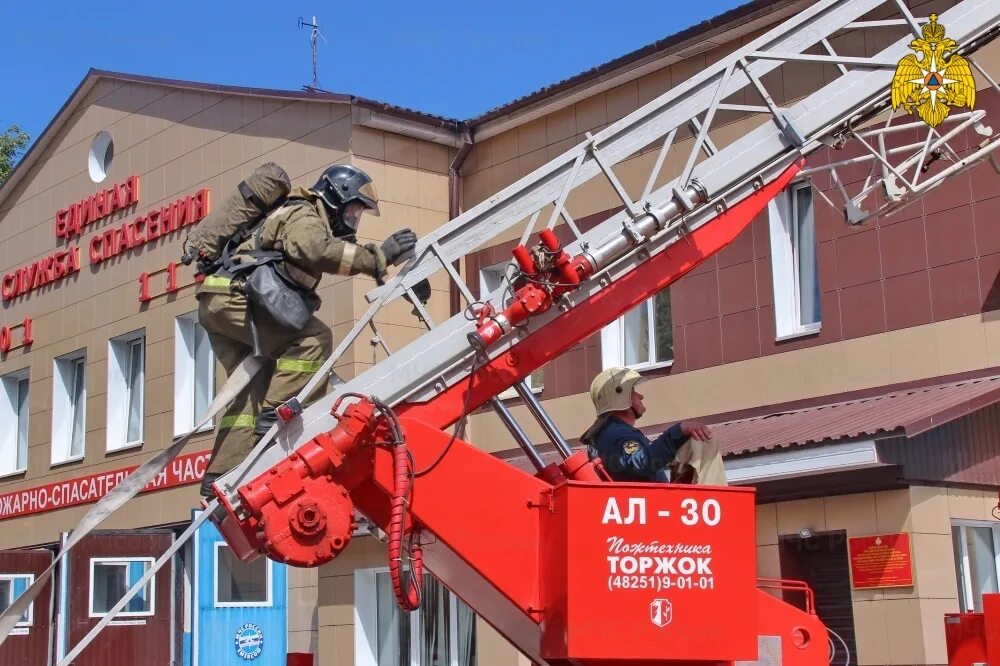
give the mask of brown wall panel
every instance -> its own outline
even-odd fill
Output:
[[[31,626],[24,628],[17,628],[0,647],[0,664],[15,666],[45,666],[54,643],[50,620],[53,585],[51,578],[33,602]],[[0,551],[0,574],[34,574],[37,578],[52,563],[53,551],[45,550]]]
[[[172,566],[164,566],[154,577],[154,615],[137,618],[122,618],[123,624],[111,624],[102,631],[74,662],[77,666],[105,666],[109,664],[169,664],[172,638]],[[81,540],[70,555],[69,644],[74,647],[99,621],[100,617],[90,618],[90,558],[108,557],[159,557],[169,546],[174,536],[168,531],[150,530],[125,532],[96,532]],[[142,624],[126,624],[134,620]]]

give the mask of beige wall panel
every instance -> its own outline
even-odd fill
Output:
[[[491,626],[481,618],[477,616],[475,629],[476,633],[477,659],[478,666],[520,666],[522,655],[502,636]]]
[[[549,142],[546,133],[546,119],[545,117],[530,121],[518,126],[517,130],[518,140],[517,145],[518,155],[523,156],[530,153],[544,148]]]
[[[369,537],[359,537],[351,540],[347,548],[333,561],[318,568],[321,585],[324,584],[323,580],[332,577],[353,575],[354,569],[361,569],[386,566],[385,547],[373,538]]]
[[[828,529],[824,510],[823,498],[799,500],[785,502],[776,503],[777,515],[777,531],[779,536],[783,535],[796,534],[799,530],[807,528],[814,532],[820,532]]]
[[[946,375],[986,367],[987,360],[985,335],[982,324],[978,316],[972,316],[938,322],[934,325],[939,371]]]
[[[987,520],[992,517],[987,513],[983,499],[984,491],[955,488],[947,488],[947,494],[949,513],[952,518],[970,520]],[[991,493],[991,497],[995,497],[995,493]]]
[[[911,521],[913,531],[928,534],[951,535],[949,499],[947,489],[921,486],[911,486],[909,490],[911,505]]]
[[[911,533],[911,550],[914,560],[914,576],[915,580],[914,593],[922,599],[937,599],[953,601],[957,606],[957,580],[956,567],[951,535]],[[886,589],[886,598],[890,598],[888,593],[893,590]]]
[[[545,116],[546,138],[546,144],[554,144],[558,142],[575,136],[578,132],[574,106],[570,106]]]
[[[420,142],[416,139],[390,133],[385,133],[385,161],[401,165],[415,168],[419,166],[418,157],[418,145]]]
[[[882,600],[885,611],[886,625],[888,637],[888,664],[918,664],[925,663],[925,650],[922,641],[914,640],[919,631],[923,629],[922,624],[921,601],[914,599]]]
[[[908,531],[912,530],[910,498],[907,489],[875,493],[877,528],[879,533],[891,533]]]
[[[607,122],[612,123],[624,117],[638,108],[639,104],[638,99],[638,86],[636,81],[632,81],[607,91],[606,94]]]
[[[520,168],[518,159],[513,159],[495,164],[489,170],[491,186],[491,194],[498,193],[510,186],[522,177],[522,173]]]
[[[854,602],[853,609],[858,661],[861,666],[901,663],[889,661],[889,637],[885,603],[881,600]]]
[[[757,564],[756,568],[757,576],[763,578],[782,579],[780,563],[779,548],[778,544],[762,545],[758,544],[756,550]]]
[[[803,349],[799,361],[799,373],[802,379],[803,397],[810,397],[834,394],[847,390],[847,379],[846,366],[843,347],[835,345],[824,345]]]
[[[593,133],[606,125],[608,121],[608,109],[607,96],[603,93],[598,93],[576,103],[576,131],[580,133],[589,132]]]
[[[776,504],[770,504],[756,505],[756,542],[758,546],[769,545],[775,545],[778,543],[777,520],[777,511]]]
[[[457,150],[443,145],[427,141],[419,141],[417,146],[418,168],[424,171],[429,171],[442,174],[447,174],[454,156],[457,154]]]
[[[637,79],[637,96],[638,104],[641,106],[659,97],[668,91],[673,87],[672,71],[672,67],[665,67]],[[680,78],[677,83],[681,83]]]
[[[850,390],[885,385],[891,382],[891,376],[889,370],[888,341],[884,335],[878,335],[848,340],[843,342],[845,357],[846,381],[846,389]]]
[[[519,154],[519,130],[515,128],[498,135],[491,139],[491,159],[490,164],[496,164],[513,159],[517,158]],[[481,161],[481,166],[485,166]]]
[[[342,575],[325,578],[321,578],[319,582],[318,607],[318,626],[352,625],[354,620],[354,573]]]
[[[914,380],[938,374],[938,361],[933,330],[925,326],[919,326],[888,332],[889,361],[892,382],[902,382]]]
[[[823,503],[827,530],[846,530],[849,536],[857,536],[877,533],[875,493],[861,493],[860,494],[842,495],[824,498]]]
[[[797,353],[786,353],[769,356],[761,369],[762,382],[759,388],[761,394],[759,399],[762,404],[776,404],[803,397],[806,389],[803,379],[800,373],[803,366]]]
[[[322,665],[339,666],[353,666],[355,661],[354,630],[353,626],[328,626],[319,628],[318,635],[318,654],[323,655]]]
[[[959,611],[957,598],[951,599],[929,599],[921,601],[921,617],[923,645],[925,654],[925,663],[932,664],[948,664],[948,658],[943,617],[947,613],[954,613]]]
[[[538,169],[548,162],[549,158],[547,148],[544,147],[537,150],[521,154],[518,159],[518,167],[522,176],[527,175]]]

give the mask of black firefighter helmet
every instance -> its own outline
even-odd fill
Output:
[[[338,164],[330,167],[324,171],[312,189],[326,205],[331,214],[333,230],[336,236],[354,235],[357,231],[357,220],[346,220],[343,214],[348,203],[357,201],[363,205],[372,216],[379,216],[378,196],[371,178],[359,168],[344,164]]]

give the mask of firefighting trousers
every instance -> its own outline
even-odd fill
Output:
[[[332,333],[328,326],[314,316],[301,331],[290,331],[277,325],[264,315],[255,314],[254,321],[257,328],[261,352],[268,359],[268,363],[230,405],[217,424],[215,441],[207,474],[223,474],[238,465],[249,453],[259,439],[254,430],[261,413],[275,408],[300,392],[332,352]],[[246,298],[243,294],[202,292],[199,296],[199,322],[207,332],[213,350],[228,376],[244,357],[252,353],[253,343]],[[310,395],[307,404],[316,397]]]

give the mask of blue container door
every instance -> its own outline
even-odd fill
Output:
[[[286,622],[287,608],[286,567],[262,557],[251,563],[243,563],[235,557],[211,522],[206,521],[198,531],[195,548],[194,601],[196,607],[192,650],[194,666],[243,666],[249,662],[257,666],[282,666],[286,664],[287,640]]]

